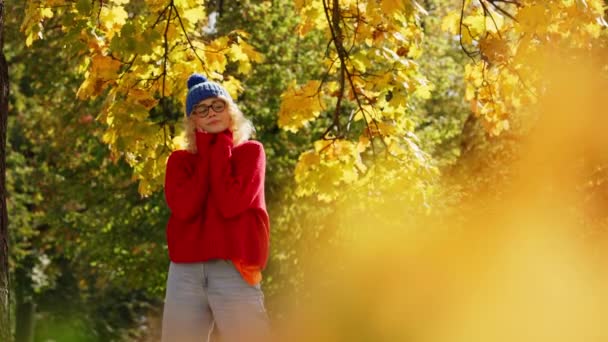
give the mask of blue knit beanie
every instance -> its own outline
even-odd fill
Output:
[[[186,100],[186,114],[189,118],[191,114],[194,106],[200,102],[208,98],[221,96],[231,101],[232,99],[228,92],[220,85],[210,81],[204,76],[194,72],[189,78],[187,82],[188,88],[188,92]]]

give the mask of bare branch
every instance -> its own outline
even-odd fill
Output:
[[[169,51],[168,42],[168,32],[171,20],[171,11],[172,13],[171,9],[167,17],[167,21],[164,33],[163,43],[164,47],[163,62],[162,81],[162,85],[161,98],[165,97],[166,78],[167,72],[167,63]],[[170,5],[172,9],[173,7],[173,1],[171,1]]]
[[[516,18],[511,14],[501,7],[496,4],[495,2],[498,2],[495,0],[487,0],[496,10],[508,17],[514,21],[517,22]],[[518,5],[520,5],[516,2],[502,1],[498,1],[499,2],[503,2],[512,3]],[[479,1],[482,3],[485,1],[481,0]]]
[[[484,11],[484,16],[489,16],[493,23],[495,27],[497,33],[500,39],[501,38],[502,40],[502,34],[501,36],[500,30],[491,11],[487,8],[486,4],[482,1],[480,3]]]
[[[162,19],[167,11],[168,10],[170,9],[173,3],[173,1],[171,1],[163,10],[156,19],[154,23],[152,24],[151,28],[157,27],[156,26]]]
[[[369,132],[372,131],[369,124],[366,113],[356,88],[353,83],[352,76],[347,67],[348,54],[345,50],[342,43],[341,31],[339,29],[340,15],[339,6],[339,2],[335,0],[332,9],[332,15],[330,19],[329,7],[324,0],[323,3],[327,21],[335,48],[341,63],[341,73],[340,77],[341,81],[341,88],[337,103],[336,111],[334,113],[334,120],[333,125],[329,127],[326,133],[332,128],[332,126],[339,128],[339,112],[341,105],[341,101],[344,95],[345,85],[345,80],[348,80],[351,90],[359,108],[363,115]]]
[[[344,95],[345,81],[344,83],[345,61],[342,48],[342,38],[339,24],[340,18],[339,0],[333,0],[333,5],[330,18],[329,7],[325,0],[323,0],[324,11],[332,36],[332,40],[337,51],[341,63],[340,68],[340,91],[337,98],[336,108],[335,108],[332,125],[323,133],[324,139],[331,129],[335,127],[338,131],[338,137],[340,134],[339,112],[340,113],[342,99]]]
[[[464,17],[464,13],[465,5],[466,0],[462,0],[461,10],[461,14],[459,24],[459,35],[460,35],[459,39],[459,43],[462,49],[468,57],[472,59],[473,62],[475,62],[474,55],[475,57],[478,53],[468,51],[464,45],[462,41],[462,29],[463,25],[468,31],[469,29],[468,26],[464,25],[463,21]],[[470,30],[469,33],[471,36],[470,32]]]
[[[197,58],[201,64],[201,65],[203,69],[207,75],[209,73],[204,62],[200,56],[198,55],[197,51],[192,42],[188,34],[182,21],[181,17],[178,12],[177,8],[174,7],[176,15],[181,27],[190,47]]]

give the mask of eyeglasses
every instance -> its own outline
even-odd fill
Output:
[[[222,112],[225,108],[226,107],[226,103],[224,100],[218,99],[216,100],[215,100],[209,105],[200,104],[194,107],[193,112],[192,110],[193,115],[203,118],[207,117],[209,114],[209,109],[213,109],[214,112],[218,113]]]

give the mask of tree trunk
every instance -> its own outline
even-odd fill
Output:
[[[10,318],[10,311],[8,251],[8,222],[6,204],[6,141],[9,87],[8,84],[8,68],[4,54],[4,15],[5,13],[4,0],[0,0],[0,341],[12,341]]]

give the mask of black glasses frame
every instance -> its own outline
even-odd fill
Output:
[[[208,117],[211,108],[214,112],[219,113],[223,111],[226,108],[227,102],[221,99],[216,99],[209,105],[200,104],[195,106],[192,112],[192,114],[202,118]]]

